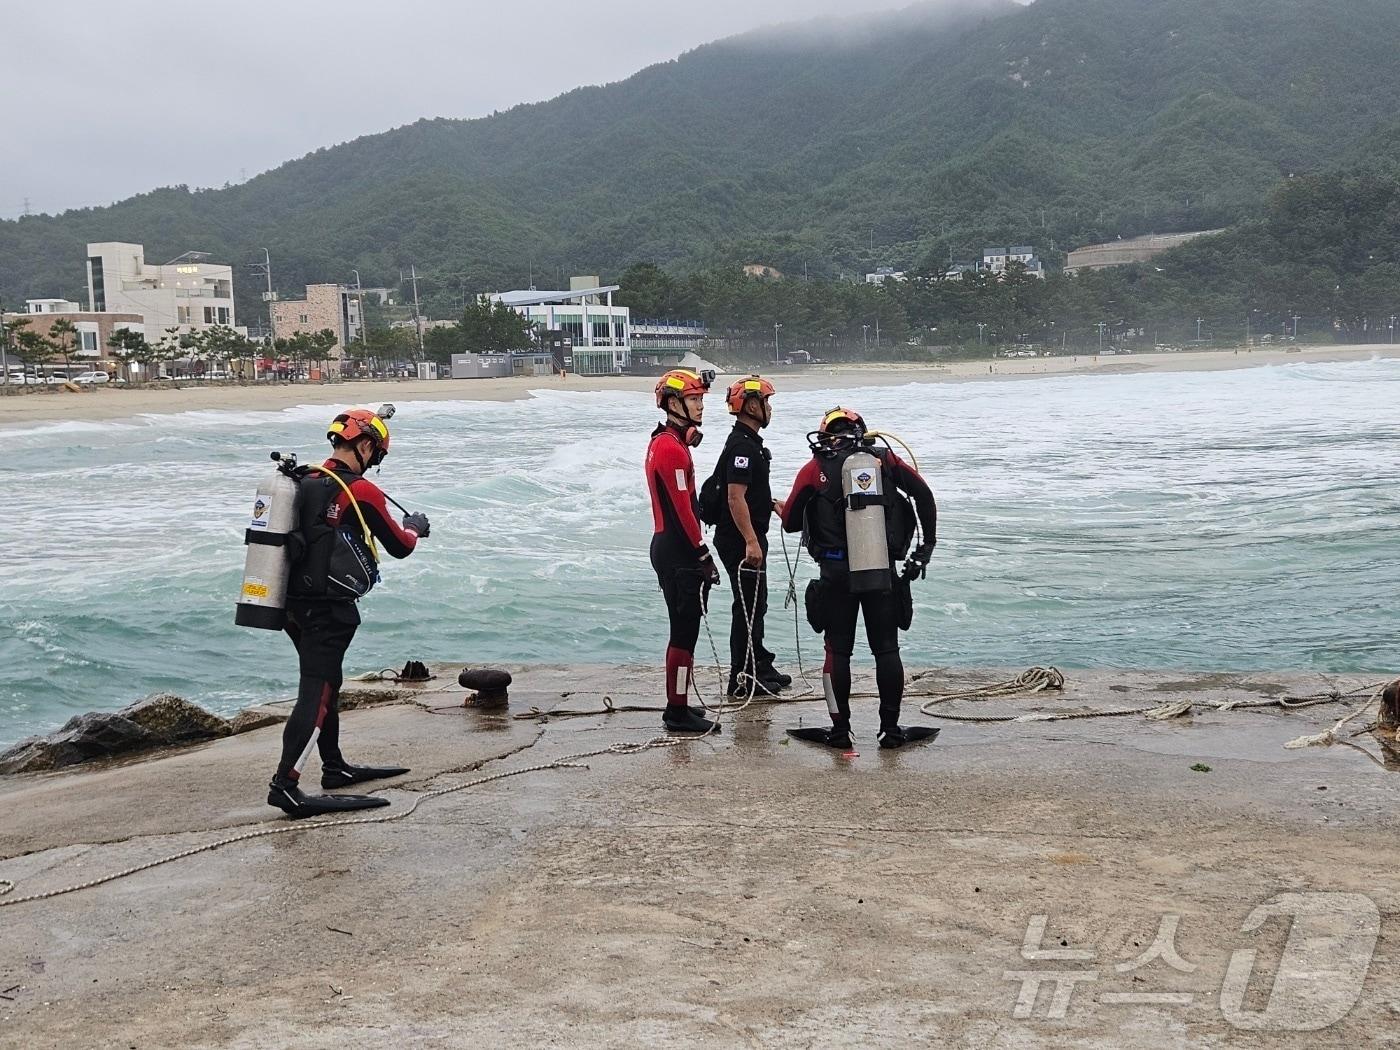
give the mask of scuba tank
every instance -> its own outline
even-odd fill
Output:
[[[881,461],[864,446],[847,456],[842,466],[842,492],[845,499],[845,529],[851,593],[889,592],[893,579],[886,527],[885,496]]]
[[[295,456],[273,452],[270,457],[279,464],[273,475],[259,485],[244,540],[248,548],[240,593],[236,608],[235,624],[239,626],[277,631],[282,630],[286,621],[285,607],[291,556],[288,545],[300,522],[298,502],[300,486],[293,473],[297,465]]]

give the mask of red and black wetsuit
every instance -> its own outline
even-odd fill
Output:
[[[701,563],[710,560],[701,529],[692,455],[680,429],[667,423],[656,428],[646,454],[646,474],[655,524],[649,554],[667,605],[670,633],[665,662],[668,707],[685,707],[692,673],[694,651],[699,634],[706,587],[706,573]]]
[[[832,456],[815,456],[800,470],[784,508],[782,525],[786,532],[804,532],[808,551],[820,567],[818,610],[825,627],[825,660],[823,680],[830,715],[835,726],[849,730],[850,665],[858,615],[863,614],[868,641],[875,660],[882,728],[897,726],[904,688],[904,672],[899,651],[899,590],[909,583],[897,578],[892,591],[854,594],[849,590],[844,501],[841,484],[842,465],[854,448]],[[886,481],[881,490],[892,495],[900,491],[912,499],[927,548],[936,541],[937,511],[933,493],[923,478],[889,449],[865,449],[880,458]],[[892,572],[898,559],[903,557],[914,531],[905,501],[893,498],[885,507]]]
[[[297,701],[284,729],[282,755],[276,774],[296,781],[315,744],[324,765],[345,766],[339,747],[338,697],[343,678],[343,658],[361,621],[356,601],[378,579],[374,559],[364,541],[360,522],[345,491],[331,478],[320,472],[308,472],[300,482],[301,538],[303,548],[290,570],[286,631],[298,652],[300,676]],[[333,459],[323,464],[349,486],[373,538],[394,558],[406,558],[416,547],[418,534],[400,526],[388,509],[384,493],[371,482]],[[365,564],[371,569],[368,579],[360,575]]]

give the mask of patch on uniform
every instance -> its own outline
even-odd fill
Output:
[[[873,476],[869,471],[864,471],[857,475],[855,479],[861,490],[864,491],[868,490],[873,482]]]
[[[678,469],[675,471],[676,477],[676,485],[678,490],[683,492],[687,490],[687,481],[685,469]]]
[[[744,470],[748,469],[750,465],[750,461],[748,456],[735,456],[733,463],[734,469]]]

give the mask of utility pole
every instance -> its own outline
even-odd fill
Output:
[[[880,347],[880,328],[878,314],[875,318],[875,345],[877,353]]]
[[[776,322],[774,324],[775,356],[775,366],[779,365],[779,330],[783,327],[782,323]]]
[[[1293,322],[1293,338],[1296,342],[1298,335],[1298,323],[1302,316],[1294,314],[1292,318]]]
[[[1203,318],[1198,317],[1196,321],[1197,333],[1197,342],[1199,343],[1202,338],[1202,330]]]
[[[416,264],[411,264],[411,279],[413,288],[415,329],[416,329],[419,354],[419,360],[423,359],[424,351],[423,326],[420,310],[416,272]]]
[[[863,346],[863,354],[868,355],[869,348],[868,339],[868,333],[870,326],[867,324],[862,324]]]
[[[983,345],[984,341],[984,331],[987,326],[987,323],[978,322],[977,325],[979,332],[979,346]]]
[[[1099,331],[1099,352],[1101,356],[1104,349],[1104,334],[1105,330],[1109,325],[1105,322],[1098,322],[1096,325]]]

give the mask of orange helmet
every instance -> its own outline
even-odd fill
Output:
[[[709,389],[715,374],[707,370],[701,373],[683,369],[667,371],[658,381],[655,388],[656,403],[658,408],[664,408],[667,397],[675,396],[682,398],[694,395],[704,395]]]
[[[819,433],[824,434],[833,433],[853,429],[861,435],[865,433],[866,428],[863,418],[857,413],[851,410],[837,406],[824,414],[819,427]]]
[[[373,441],[374,449],[371,465],[377,465],[388,453],[390,445],[390,436],[388,428],[380,415],[368,409],[350,409],[337,415],[328,428],[327,436],[333,446],[352,443],[362,437],[368,437]]]
[[[753,375],[746,379],[736,381],[728,387],[727,400],[729,412],[736,415],[742,412],[744,404],[749,397],[758,397],[766,399],[775,395],[776,391],[771,382],[757,375]]]

